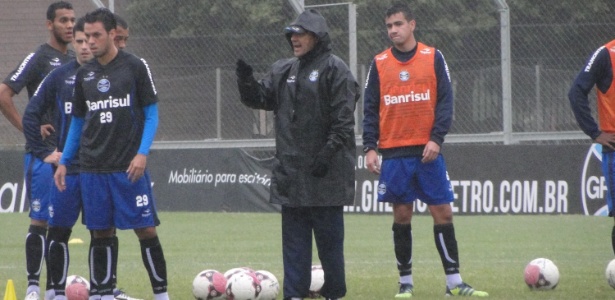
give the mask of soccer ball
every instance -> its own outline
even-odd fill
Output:
[[[320,292],[323,286],[324,282],[324,272],[321,265],[314,265],[312,266],[311,275],[311,281],[309,291],[309,298],[319,298],[320,296]]]
[[[257,300],[261,290],[261,286],[255,273],[247,271],[242,271],[233,274],[227,281],[226,286],[226,294],[228,300]]]
[[[608,264],[606,268],[605,275],[608,283],[611,287],[615,289],[615,258],[608,263]]]
[[[77,275],[71,275],[67,277],[66,282],[66,287],[74,283],[80,283],[84,285],[85,285],[88,290],[90,289],[90,284],[88,280],[81,276]]]
[[[228,270],[224,273],[224,277],[228,280],[233,275],[237,273],[243,272],[254,273],[254,270],[248,267],[240,267],[236,268],[233,268]]]
[[[90,285],[88,281],[84,278],[78,275],[72,275],[68,276],[66,280],[65,293],[67,300],[89,300],[89,291]]]
[[[526,283],[530,289],[547,290],[554,289],[558,284],[560,275],[557,267],[551,260],[544,258],[538,258],[531,261],[526,267],[524,273],[524,277]]]
[[[193,296],[198,300],[203,300],[224,299],[225,295],[226,283],[226,279],[223,274],[216,270],[211,269],[207,269],[197,274],[193,281]]]
[[[275,300],[279,293],[279,283],[277,279],[271,272],[264,270],[256,270],[255,274],[258,280],[260,281],[261,289],[258,300]]]

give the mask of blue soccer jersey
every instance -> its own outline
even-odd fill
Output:
[[[61,67],[52,71],[41,83],[28,104],[24,113],[22,121],[27,148],[38,158],[43,159],[52,153],[54,149],[49,149],[45,143],[40,133],[40,126],[44,124],[45,115],[51,112],[52,118],[52,124],[56,133],[56,139],[55,143],[59,152],[63,151],[71,120],[72,106],[72,98],[75,80],[75,75],[80,65],[75,59]],[[67,168],[67,174],[78,174],[79,167],[78,158],[76,155]]]
[[[32,97],[39,85],[48,74],[53,70],[68,62],[74,58],[74,53],[71,49],[65,54],[52,47],[48,44],[43,44],[34,52],[25,57],[19,65],[7,76],[3,82],[8,86],[17,94],[25,87],[28,94],[28,100]],[[52,152],[55,147],[55,131],[50,139],[46,139],[45,143]],[[50,124],[52,121],[50,115],[45,115],[43,124]],[[26,152],[32,151],[26,144]]]

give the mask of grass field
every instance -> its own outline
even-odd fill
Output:
[[[606,265],[613,257],[610,242],[612,220],[604,217],[568,216],[455,216],[456,233],[459,244],[462,276],[465,281],[477,288],[488,291],[491,299],[615,299],[615,291],[606,282],[604,275]],[[192,300],[191,286],[194,276],[202,270],[211,268],[224,272],[230,268],[243,266],[271,271],[282,282],[280,215],[273,213],[195,213],[161,212],[159,233],[166,257],[169,279],[169,293],[174,300]],[[346,299],[392,299],[398,287],[398,280],[391,239],[391,215],[345,215],[346,233],[345,251],[348,292]],[[431,216],[416,216],[413,223],[415,299],[433,299],[444,298],[444,275],[433,240]],[[0,219],[0,292],[3,297],[8,278],[14,281],[18,299],[23,299],[26,287],[24,241],[29,221],[27,214],[1,214]],[[138,242],[133,232],[122,230],[119,234],[120,248],[118,275],[118,286],[135,296],[153,299],[146,271],[142,264]],[[530,291],[523,281],[523,271],[527,262],[538,257],[546,257],[554,261],[559,268],[561,276],[558,288],[550,291]],[[90,236],[82,225],[74,227],[73,237],[82,239],[84,244],[71,244],[71,264],[69,273],[87,277],[87,249]],[[319,263],[314,250],[314,264]]]

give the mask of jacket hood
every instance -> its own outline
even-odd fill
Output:
[[[315,47],[311,52],[318,52],[330,50],[330,45],[329,30],[325,19],[319,12],[313,9],[308,9],[301,13],[297,18],[297,19],[284,29],[286,38],[292,49],[291,37],[293,33],[301,33],[305,31],[309,31],[313,33],[317,36],[319,41]]]

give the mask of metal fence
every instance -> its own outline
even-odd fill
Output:
[[[274,61],[293,54],[281,30],[296,17],[296,3],[318,9],[328,21],[334,52],[355,68],[357,78],[363,83],[372,56],[390,46],[384,24],[384,12],[393,1],[358,0],[351,2],[308,0],[222,0],[114,0],[106,1],[91,0],[99,5],[111,5],[115,11],[126,18],[130,25],[130,37],[127,50],[145,58],[152,69],[160,97],[160,124],[156,139],[158,143],[191,141],[266,140],[273,137],[272,113],[248,109],[239,102],[234,69],[238,57],[254,65],[257,77],[265,73]],[[585,143],[589,141],[579,131],[569,106],[567,92],[574,78],[594,50],[615,37],[615,1],[609,0],[507,0],[442,0],[420,1],[407,1],[414,10],[417,22],[416,37],[421,41],[440,49],[447,60],[453,81],[455,100],[454,120],[448,142],[564,142]],[[505,78],[507,62],[502,60],[502,53],[510,52],[510,78]],[[362,106],[359,102],[357,109],[357,135],[361,134]],[[502,41],[506,31],[510,34],[509,45]],[[506,141],[507,132],[515,138]],[[507,83],[510,89],[508,100],[506,90]],[[18,134],[6,131],[0,135]],[[510,24],[503,17],[507,12]],[[507,119],[511,128],[506,132]]]

